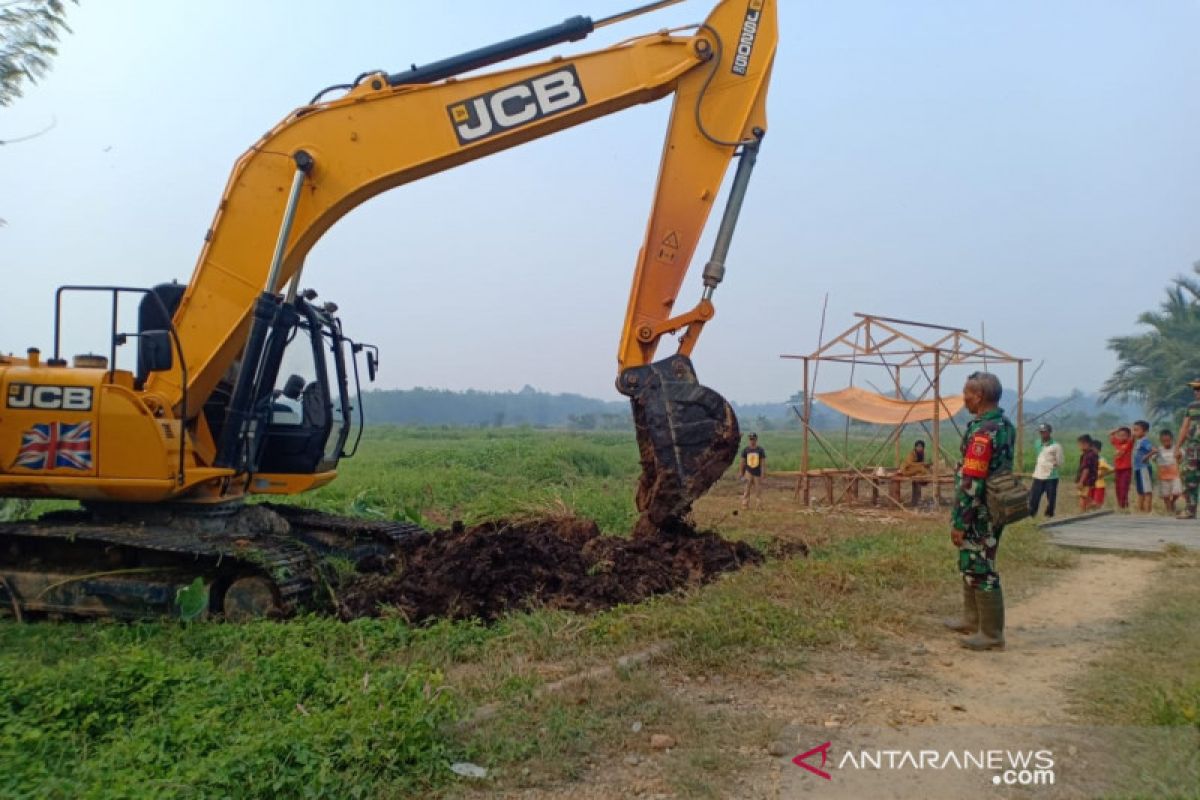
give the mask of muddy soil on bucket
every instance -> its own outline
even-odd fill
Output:
[[[641,531],[627,539],[602,535],[594,522],[568,517],[509,523],[495,522],[412,537],[400,546],[396,554],[371,566],[371,571],[355,575],[337,590],[343,617],[377,616],[388,608],[417,623],[431,618],[479,618],[489,622],[508,611],[542,606],[588,613],[684,587],[706,583],[721,574],[763,561],[762,553],[744,542],[730,542],[711,532],[699,532],[681,523],[651,534]]]

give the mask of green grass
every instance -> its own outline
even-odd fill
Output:
[[[401,792],[426,786],[440,774],[450,746],[441,730],[455,712],[440,673],[421,664],[397,662],[393,654],[427,633],[367,620],[345,625],[326,619],[308,619],[285,625],[2,625],[0,634],[0,797],[243,797],[250,786],[256,797],[375,796],[382,790]]]
[[[594,433],[538,432],[526,429],[471,430],[467,429],[413,429],[382,427],[371,430],[356,458],[342,463],[340,478],[328,487],[298,499],[297,503],[334,511],[403,519],[418,514],[437,526],[458,518],[469,523],[564,505],[598,522],[605,531],[628,531],[635,519],[632,488],[639,470],[633,433]]]
[[[1158,571],[1154,588],[1130,617],[1122,635],[1072,689],[1072,700],[1081,717],[1096,724],[1147,729],[1143,755],[1150,757],[1114,759],[1111,765],[1113,785],[1123,787],[1111,797],[1177,797],[1200,798],[1200,755],[1194,748],[1200,733],[1200,637],[1196,634],[1200,611],[1200,557],[1174,552]],[[1181,729],[1193,730],[1191,744]],[[1181,732],[1172,735],[1170,728]]]
[[[466,523],[565,506],[596,521],[607,534],[628,531],[636,517],[632,488],[639,472],[636,443],[632,432],[573,432],[510,428],[486,429],[377,427],[370,428],[356,457],[341,462],[339,479],[323,489],[293,499],[297,504],[337,512],[419,522],[438,527],[460,518]],[[815,469],[843,466],[843,447],[857,465],[894,465],[895,446],[883,446],[878,427],[855,425],[844,442],[841,430],[819,432],[830,451],[810,439],[810,468]],[[803,434],[795,429],[761,432],[771,471],[792,471],[800,469]],[[0,519],[67,506],[62,501],[0,502]],[[1064,473],[1063,502],[1070,501],[1068,484],[1077,458],[1071,433],[1059,437],[1068,453],[1068,468]],[[942,428],[944,450],[956,454],[959,434],[948,424]],[[903,455],[918,437],[930,441],[929,434],[913,428],[902,440]],[[1031,437],[1025,447],[1025,470],[1032,470],[1035,452]]]
[[[1093,719],[1111,724],[1138,725],[1191,725],[1200,730],[1200,636],[1196,635],[1200,614],[1200,558],[1176,553],[1159,572],[1155,587],[1146,599],[1140,611],[1132,617],[1124,635],[1076,691],[1076,699],[1085,713]],[[1141,669],[1147,663],[1153,663],[1154,670]]]

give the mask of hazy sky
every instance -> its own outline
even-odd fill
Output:
[[[850,326],[857,310],[979,328],[998,346],[1045,363],[1032,395],[1095,389],[1115,366],[1104,341],[1134,330],[1137,313],[1157,304],[1167,281],[1200,257],[1200,63],[1198,2],[1077,0],[812,2],[781,0],[781,40],[769,102],[770,128],[711,322],[694,354],[700,379],[734,400],[782,400],[800,386],[799,365],[777,355],[815,349],[822,298],[829,292],[829,331]],[[5,286],[0,349],[50,348],[53,287],[64,282],[113,282],[137,286],[188,276],[234,160],[267,129],[317,90],[374,68],[399,70],[583,14],[600,18],[641,0],[397,2],[148,2],[82,0],[52,73],[0,116],[0,141],[58,123],[41,139],[0,148],[0,271]],[[610,397],[629,281],[645,224],[669,102],[621,113],[379,196],[338,223],[309,257],[305,281],[339,304],[348,333],[384,348],[381,386],[507,389],[524,386]],[[550,52],[576,52],[670,25],[700,21],[712,3],[693,0]],[[67,351],[105,350],[104,333],[80,302]],[[697,265],[676,307],[689,307],[701,291]],[[832,389],[845,379],[829,369],[821,379]]]

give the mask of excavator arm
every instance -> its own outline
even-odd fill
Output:
[[[548,29],[407,72],[364,74],[340,98],[299,108],[267,134],[236,162],[196,267],[173,319],[182,349],[181,367],[152,374],[145,388],[176,409],[198,409],[222,377],[241,371],[224,427],[225,441],[201,442],[201,449],[217,453],[216,467],[237,467],[250,412],[251,385],[258,373],[255,324],[266,326],[283,291],[293,297],[307,252],[339,218],[375,194],[632,106],[675,94],[650,221],[635,269],[618,355],[618,388],[632,398],[645,470],[638,503],[660,523],[681,513],[731,463],[738,436],[733,412],[719,396],[698,385],[688,357],[704,324],[713,316],[712,293],[724,272],[723,262],[753,160],[766,129],[765,98],[777,41],[776,0],[722,0],[703,23],[688,33],[661,31],[594,52],[464,78],[461,73],[551,44],[585,37],[594,23],[580,16]],[[676,299],[730,162],[740,154],[741,161],[714,255],[704,272],[704,293],[695,306],[676,315]],[[683,330],[677,356],[651,366],[662,336]],[[655,505],[652,496],[673,498]]]
[[[450,75],[436,83],[416,83],[422,72],[366,75],[341,98],[298,108],[239,159],[231,175],[175,319],[188,372],[187,393],[202,400],[238,357],[247,338],[256,297],[281,291],[298,273],[309,250],[340,217],[376,194],[590,120],[675,93],[675,100],[650,222],[635,272],[619,354],[622,369],[650,363],[661,335],[691,325],[684,349],[689,352],[712,307],[703,303],[687,315],[672,318],[675,300],[731,159],[743,145],[755,143],[766,127],[765,98],[777,40],[775,0],[722,0],[693,35],[651,34],[596,52],[466,78]],[[177,405],[185,389],[181,369],[154,373],[147,387]],[[559,27],[579,38],[587,33],[587,19],[577,18]]]

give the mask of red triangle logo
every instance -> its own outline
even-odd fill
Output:
[[[826,780],[831,780],[831,774],[806,762],[807,759],[820,752],[821,760],[820,768],[826,765],[828,757],[828,752],[831,746],[831,742],[827,742],[794,757],[791,762],[797,766],[803,768]]]

